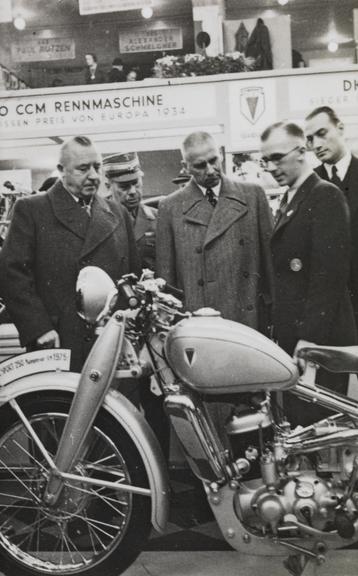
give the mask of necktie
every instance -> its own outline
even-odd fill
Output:
[[[288,191],[285,193],[281,199],[279,207],[276,212],[274,219],[274,225],[277,225],[284,213],[285,213],[288,202]]]
[[[216,206],[218,200],[215,194],[211,188],[208,188],[206,191],[206,197],[210,204],[214,207]]]
[[[331,182],[337,186],[337,187],[341,188],[342,184],[342,181],[338,175],[338,173],[336,165],[333,165],[332,167],[332,171]]]

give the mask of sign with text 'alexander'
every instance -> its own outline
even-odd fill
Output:
[[[133,10],[139,10],[146,6],[148,6],[151,4],[151,0],[79,0],[79,11],[81,15],[86,15],[100,13],[113,12]]]
[[[141,88],[127,89],[100,90],[93,92],[75,92],[57,95],[29,95],[0,99],[0,138],[26,137],[36,135],[43,136],[57,134],[71,134],[101,132],[115,132],[143,129],[150,124],[162,127],[166,125],[177,125],[188,120],[200,121],[215,118],[216,112],[216,94],[214,86],[196,86],[194,91],[192,85],[151,87],[142,86]]]
[[[70,38],[32,38],[30,39],[25,39],[11,44],[11,53],[13,61],[18,62],[29,62],[68,59],[75,59],[75,41]]]
[[[183,45],[182,34],[182,28],[176,28],[150,29],[130,29],[120,32],[119,37],[119,49],[120,53],[130,53],[155,51],[174,50],[182,49]]]

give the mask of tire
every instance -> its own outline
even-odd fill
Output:
[[[117,576],[133,562],[143,547],[149,535],[151,504],[150,498],[91,484],[67,481],[56,506],[52,508],[42,503],[41,496],[48,473],[48,465],[16,413],[7,405],[0,409],[0,553],[5,563],[0,569],[8,576],[36,576],[48,574],[67,576]],[[89,433],[86,452],[71,472],[110,481],[121,480],[125,483],[147,488],[148,480],[142,460],[132,440],[116,420],[101,409]],[[59,439],[70,408],[72,396],[59,393],[43,393],[26,396],[20,400],[19,404],[52,457],[56,452]]]

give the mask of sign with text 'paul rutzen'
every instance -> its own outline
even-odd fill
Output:
[[[13,61],[18,62],[28,62],[67,59],[75,59],[75,40],[68,38],[32,38],[30,39],[25,39],[11,44],[11,53]]]
[[[119,35],[119,49],[120,53],[131,53],[157,51],[182,49],[183,45],[182,34],[181,28],[165,28],[161,29],[137,29],[121,31]]]
[[[8,139],[17,136],[25,137],[29,135],[53,135],[54,131],[58,134],[71,134],[100,132],[104,131],[111,132],[125,130],[137,130],[149,125],[177,125],[182,122],[215,118],[216,106],[216,95],[214,86],[197,86],[194,91],[191,85],[180,86],[142,87],[138,89],[118,90],[101,90],[93,92],[82,92],[57,95],[29,95],[0,99],[0,138]]]
[[[79,0],[79,11],[81,15],[86,15],[99,13],[112,12],[124,11],[133,10],[139,10],[146,6],[148,6],[151,4],[151,0]]]

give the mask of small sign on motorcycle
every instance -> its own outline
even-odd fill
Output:
[[[70,365],[71,351],[66,349],[44,349],[18,355],[7,359],[0,363],[0,388],[17,379],[36,373],[52,371],[69,371]]]

